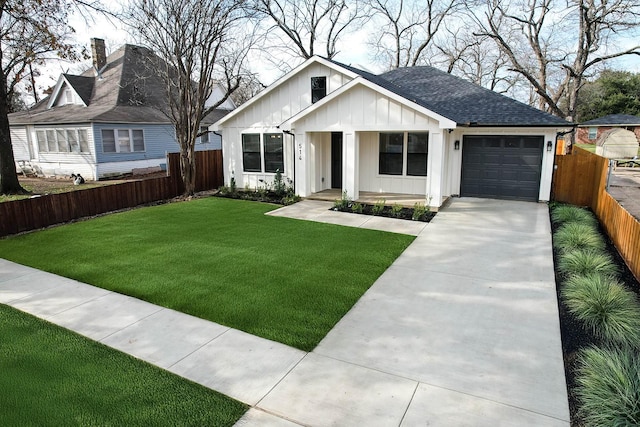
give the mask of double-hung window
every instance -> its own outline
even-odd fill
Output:
[[[588,130],[588,138],[589,140],[593,140],[597,139],[597,132],[598,128],[596,127],[589,127]]]
[[[102,129],[101,133],[102,137],[103,153],[120,153],[141,152],[145,152],[144,135],[143,130],[139,129]]]
[[[200,127],[199,134],[201,135],[197,137],[196,143],[199,144],[204,144],[209,143],[209,131],[207,127]]]
[[[393,133],[379,133],[379,175],[385,175],[412,176],[427,176],[428,142],[428,133],[395,132]]]
[[[283,133],[268,133],[264,134],[242,134],[243,165],[244,172],[255,172],[274,173],[278,171],[284,172]]]

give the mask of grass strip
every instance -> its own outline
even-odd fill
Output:
[[[160,426],[189,425],[232,426],[248,408],[242,403],[74,333],[4,305],[0,305],[0,397],[0,420],[2,425],[149,425]]]
[[[277,206],[238,200],[208,198],[138,209],[1,240],[0,257],[138,298],[308,351],[312,349],[413,240],[411,236],[263,215]]]

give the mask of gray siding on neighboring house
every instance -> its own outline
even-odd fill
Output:
[[[103,163],[118,162],[165,158],[166,152],[179,152],[179,147],[175,140],[175,133],[171,124],[113,124],[95,123],[93,124],[97,163]],[[144,152],[118,153],[105,153],[103,150],[102,129],[140,129],[143,131],[145,148]]]
[[[222,150],[222,141],[221,136],[216,134],[212,132],[208,132],[208,143],[200,143],[200,138],[198,138],[196,142],[195,149],[197,151],[218,150]]]

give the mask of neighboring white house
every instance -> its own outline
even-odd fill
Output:
[[[332,188],[347,192],[349,198],[358,199],[361,192],[394,193],[418,195],[433,207],[438,208],[447,197],[454,195],[538,201],[549,201],[557,133],[572,125],[564,120],[430,67],[401,68],[381,75],[376,75],[319,57],[312,57],[249,101],[215,123],[212,128],[222,133],[225,183],[234,177],[238,187],[256,187],[271,181],[277,169],[294,182],[296,193],[304,197]]]
[[[25,161],[46,176],[68,176],[72,173],[81,173],[85,178],[94,179],[130,172],[134,169],[161,166],[166,163],[166,153],[179,151],[174,128],[169,118],[169,111],[164,81],[154,67],[166,66],[151,50],[138,46],[124,45],[107,57],[103,39],[91,39],[94,67],[79,75],[61,74],[51,94],[27,111],[13,113],[9,115],[12,144],[18,169]],[[202,121],[203,136],[197,139],[196,150],[221,149],[220,136],[207,131],[208,127],[235,107],[229,99]],[[216,102],[222,94],[217,87],[208,101]]]

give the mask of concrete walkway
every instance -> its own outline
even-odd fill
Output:
[[[253,407],[237,424],[241,426],[464,426],[570,426],[560,339],[547,206],[542,204],[457,198],[440,212],[433,221],[415,233],[419,236],[310,354],[216,324],[64,278],[0,260],[0,301],[78,332],[247,403]],[[308,201],[272,212],[276,215],[350,224],[357,215],[326,211],[328,206]],[[377,218],[370,227],[389,229],[409,227]]]

